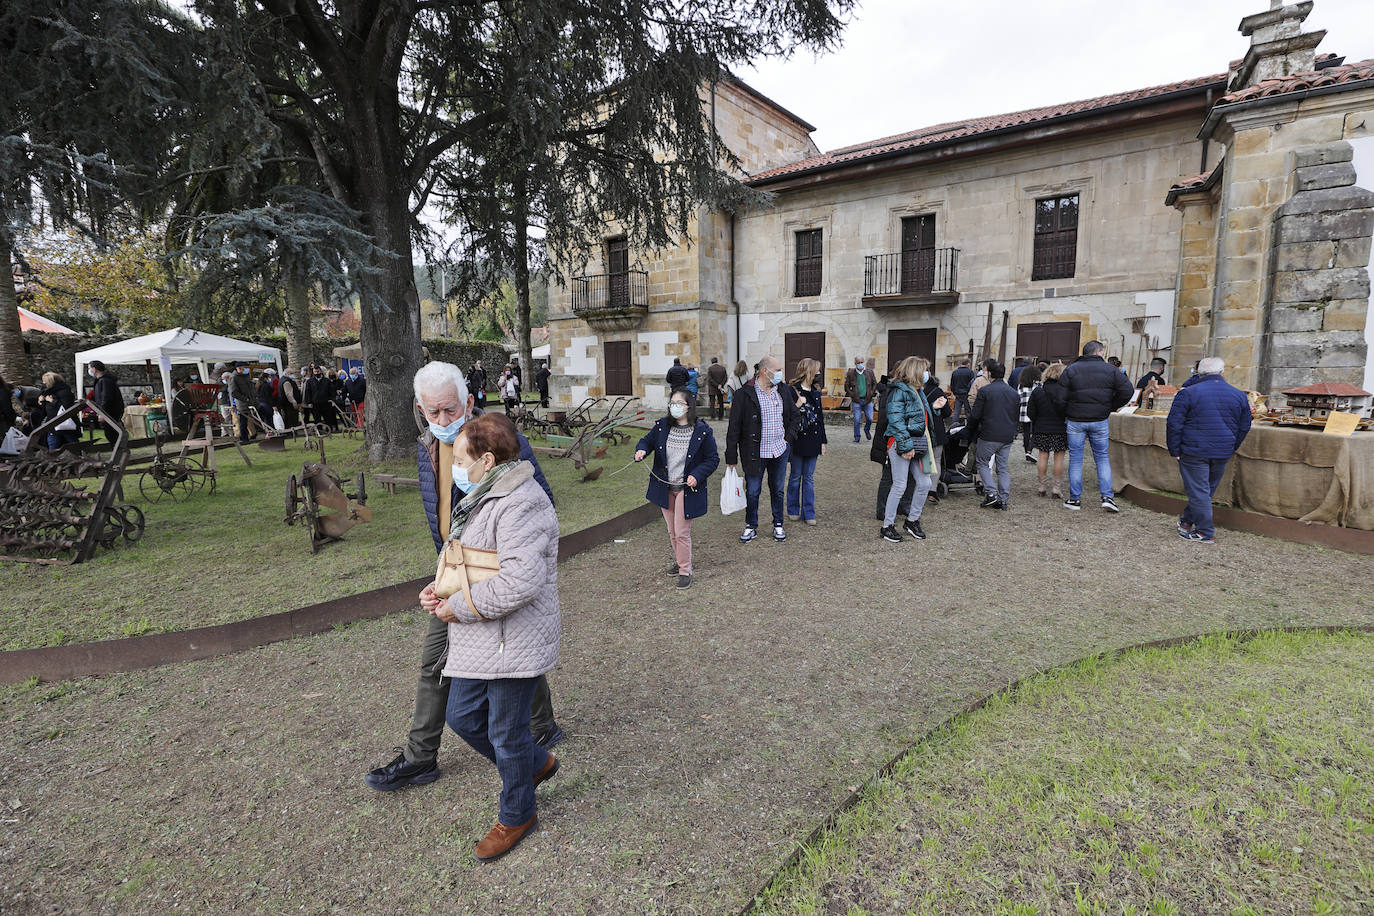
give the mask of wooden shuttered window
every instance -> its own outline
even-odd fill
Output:
[[[821,290],[822,268],[822,229],[814,229],[796,232],[796,245],[794,297],[818,296]]]
[[[1079,196],[1075,194],[1048,198],[1038,199],[1035,204],[1034,242],[1032,280],[1038,280],[1073,277],[1075,273],[1079,201]]]
[[[633,395],[631,341],[605,341],[604,346],[605,395]]]

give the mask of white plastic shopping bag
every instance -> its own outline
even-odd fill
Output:
[[[20,454],[27,446],[29,437],[20,432],[18,428],[11,427],[6,433],[0,445],[0,454]]]
[[[720,498],[720,506],[722,514],[728,515],[746,508],[746,498],[743,481],[735,468],[727,468],[722,478]]]
[[[282,414],[279,409],[274,409],[272,419],[274,428],[279,431],[284,431],[286,428]]]

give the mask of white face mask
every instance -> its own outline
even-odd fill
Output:
[[[672,417],[676,419],[680,419],[686,415],[687,411],[687,405],[679,403],[672,403],[669,407],[669,412]]]
[[[930,378],[930,373],[927,371],[923,371],[922,379],[923,383],[928,382]]]

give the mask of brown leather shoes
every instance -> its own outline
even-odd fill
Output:
[[[476,846],[474,852],[476,859],[481,862],[493,861],[507,853],[512,849],[528,834],[537,829],[537,816],[532,818],[526,823],[519,826],[508,826],[498,821],[489,832]]]
[[[560,764],[553,754],[549,753],[546,765],[539,773],[534,776],[533,784],[536,788],[544,781],[552,777],[558,772]]]

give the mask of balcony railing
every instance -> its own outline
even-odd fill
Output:
[[[646,271],[630,270],[628,271],[571,278],[571,305],[573,313],[595,328],[603,330],[618,330],[637,327],[648,311],[648,276]]]
[[[959,248],[919,249],[865,256],[863,299],[879,300],[869,304],[953,304],[958,302],[958,268]]]

